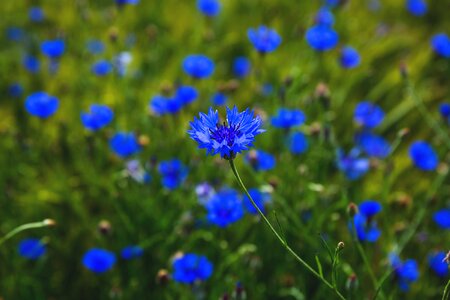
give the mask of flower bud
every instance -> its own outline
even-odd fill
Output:
[[[165,285],[171,280],[170,275],[167,270],[163,269],[160,269],[157,274],[156,278],[156,282],[161,285]]]
[[[344,249],[345,245],[343,241],[340,241],[337,245],[337,249],[340,250]]]
[[[47,226],[54,226],[56,225],[56,221],[52,219],[46,219],[42,222]]]
[[[98,225],[98,229],[101,234],[103,235],[107,235],[111,234],[112,228],[110,222],[106,220],[101,220]]]
[[[350,217],[354,217],[358,212],[358,208],[356,204],[352,202],[352,203],[349,204],[347,208],[347,211]]]

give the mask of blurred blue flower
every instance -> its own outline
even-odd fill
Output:
[[[49,40],[41,43],[41,49],[42,53],[51,59],[57,59],[63,55],[65,48],[65,44],[63,40]]]
[[[249,75],[251,70],[251,64],[250,60],[245,57],[236,57],[233,63],[233,71],[236,77],[243,78]]]
[[[17,27],[8,27],[6,30],[6,35],[9,40],[17,42],[21,41],[24,36],[24,32],[21,28]]]
[[[173,190],[180,186],[184,182],[187,177],[188,173],[188,169],[180,160],[176,159],[171,160],[163,161],[159,164],[158,170],[162,177],[162,185],[170,190]]]
[[[264,204],[270,201],[270,194],[261,192],[257,189],[256,188],[252,188],[248,190],[248,191],[250,195],[260,210],[264,213],[265,213],[265,208]],[[243,195],[243,202],[244,206],[248,213],[255,215],[259,214],[258,213],[258,212],[251,202],[247,195]]]
[[[450,125],[450,103],[441,103],[439,107],[439,111],[443,119],[446,120],[447,124]]]
[[[141,164],[138,160],[131,160],[127,162],[126,163],[126,171],[131,178],[132,178],[139,183],[149,183],[151,179],[151,177],[149,173],[145,171]]]
[[[431,40],[431,45],[434,51],[439,55],[445,58],[450,58],[450,38],[444,33],[441,33],[434,35]]]
[[[112,110],[108,106],[100,104],[92,104],[90,107],[89,112],[81,112],[81,120],[86,129],[88,129],[92,131],[96,131],[108,125],[112,121],[114,114]]]
[[[85,253],[82,259],[83,265],[89,270],[93,272],[98,274],[103,273],[111,269],[116,262],[116,258],[115,254],[109,251],[103,249],[97,248],[92,248]]]
[[[326,7],[322,7],[317,13],[315,17],[315,23],[318,25],[322,25],[331,27],[334,23],[335,22],[333,13],[327,8]]]
[[[337,152],[337,163],[338,169],[342,171],[349,180],[355,180],[361,177],[366,173],[367,173],[370,167],[369,159],[360,156],[360,150],[353,148],[347,156],[340,148]]]
[[[134,133],[130,132],[129,133],[125,132],[118,132],[110,139],[109,143],[111,150],[117,155],[122,158],[125,158],[139,152],[141,148],[136,137]]]
[[[281,128],[289,129],[292,127],[302,125],[305,121],[306,118],[304,114],[301,110],[297,109],[279,108],[276,115],[272,117],[271,122],[274,127]]]
[[[276,163],[275,157],[271,154],[267,152],[260,150],[253,150],[249,151],[245,158],[245,161],[250,164],[253,168],[254,170],[259,171],[267,171],[272,169],[275,167]]]
[[[415,166],[420,169],[426,171],[431,171],[435,170],[439,162],[438,157],[436,153],[431,146],[431,145],[424,141],[416,141],[412,143],[409,149],[409,155]]]
[[[406,7],[407,9],[412,15],[417,16],[423,16],[427,11],[427,3],[423,0],[406,0]]]
[[[128,66],[129,66],[132,60],[132,56],[131,53],[127,52],[122,52],[120,53],[114,57],[113,62],[114,67],[115,67],[117,72],[119,75],[120,76],[125,76],[128,70]]]
[[[99,40],[90,40],[89,42],[88,40],[87,47],[86,45],[88,51],[92,54],[100,54],[104,52],[105,48],[105,46],[103,42]]]
[[[265,131],[261,127],[262,122],[259,116],[254,117],[254,112],[249,109],[239,113],[235,105],[232,109],[226,108],[227,114],[226,123],[220,124],[217,110],[210,109],[208,114],[200,113],[198,118],[194,117],[194,121],[190,122],[191,128],[188,133],[192,139],[198,142],[200,149],[205,148],[208,154],[214,155],[219,153],[223,159],[233,159],[239,153],[252,147],[255,136]]]
[[[28,259],[35,260],[39,258],[44,255],[46,251],[46,247],[44,243],[39,239],[35,238],[28,238],[21,240],[21,241],[18,246],[18,251],[19,255],[23,257]]]
[[[197,99],[199,94],[197,90],[194,87],[185,85],[186,86],[180,86],[177,88],[175,96],[179,101],[181,103],[184,105],[187,105],[193,102]]]
[[[269,96],[273,93],[274,89],[273,85],[269,83],[265,83],[260,87],[260,91],[263,96]]]
[[[354,118],[355,122],[367,128],[375,128],[383,121],[385,114],[381,107],[368,101],[361,101],[356,107],[354,113]]]
[[[131,245],[124,247],[121,251],[121,258],[127,260],[129,260],[140,257],[143,255],[143,248],[137,245]]]
[[[342,67],[348,69],[357,67],[360,63],[361,59],[359,54],[357,50],[351,47],[347,46],[343,48],[342,47],[340,58],[340,63]]]
[[[44,14],[43,10],[39,7],[31,7],[30,9],[29,7],[28,13],[29,19],[34,22],[42,22],[44,19]]]
[[[25,107],[28,113],[35,116],[42,118],[47,118],[53,115],[57,110],[59,106],[59,100],[55,97],[48,94],[44,92],[35,92],[27,97],[25,101]]]
[[[433,219],[437,225],[443,229],[450,229],[450,209],[441,209],[433,214]]]
[[[449,275],[449,265],[445,261],[446,253],[442,251],[441,251],[428,255],[428,263],[431,269],[440,277],[445,277]]]
[[[219,14],[221,8],[221,4],[219,0],[197,0],[197,7],[200,12],[209,17],[213,17]]]
[[[391,253],[389,256],[389,260],[391,265],[394,270],[399,287],[401,291],[406,292],[409,290],[409,285],[414,282],[418,280],[419,276],[419,271],[417,262],[413,259],[409,259],[403,262],[398,256],[397,254]]]
[[[26,70],[30,72],[31,73],[35,73],[39,72],[40,67],[40,63],[38,59],[33,56],[29,55],[26,55],[23,59],[22,63]]]
[[[305,134],[297,131],[290,135],[290,136],[288,140],[289,146],[289,150],[294,154],[301,154],[306,152],[308,148],[308,140]]]
[[[100,76],[104,76],[108,74],[112,71],[113,67],[111,63],[109,61],[105,60],[99,60],[93,64],[91,70],[95,75]]]
[[[204,55],[198,54],[194,54],[192,55],[188,55],[184,60],[182,65],[184,72],[194,78],[198,79],[202,79],[210,77],[213,74],[215,66],[213,61],[208,57]]]
[[[382,158],[386,158],[390,154],[391,148],[390,144],[382,137],[377,135],[370,132],[363,132],[355,135],[356,144],[370,157]]]
[[[218,226],[219,227],[224,228],[236,222],[242,218],[244,213],[240,196],[238,192],[232,189],[224,188],[216,193],[206,204],[205,207],[207,211],[207,218],[209,222]]]
[[[211,100],[212,104],[218,106],[226,105],[228,98],[224,93],[220,92],[217,92],[212,95]]]
[[[361,214],[370,219],[371,218],[377,214],[382,210],[382,206],[378,201],[372,200],[366,200],[362,202],[361,202],[358,207]]]
[[[216,193],[214,187],[209,184],[210,183],[204,182],[199,184],[198,184],[195,189],[195,190],[198,200],[200,204],[205,205],[215,194]]]
[[[316,25],[309,28],[306,32],[305,38],[307,42],[314,50],[319,51],[326,51],[331,49],[335,47],[339,41],[339,37],[336,31],[328,26],[320,25]]]
[[[378,228],[376,223],[372,218],[381,211],[382,207],[377,201],[367,200],[362,202],[359,206],[359,211],[353,218],[353,222],[349,223],[349,228],[352,234],[356,231],[357,236],[360,241],[364,241],[373,242],[377,241],[381,234],[381,232]]]
[[[268,53],[272,52],[277,49],[280,44],[282,40],[278,33],[273,29],[267,27],[261,24],[258,28],[250,28],[247,33],[250,41],[258,52],[263,53]]]
[[[117,5],[124,5],[126,4],[135,5],[139,3],[139,0],[115,0]]]
[[[14,83],[10,85],[9,84],[8,91],[10,96],[16,98],[18,98],[22,96],[23,92],[23,88],[21,84],[19,83]]]
[[[212,274],[213,270],[213,266],[211,262],[204,256],[191,253],[186,253],[174,259],[172,264],[173,268],[173,272],[172,277],[174,281],[186,284],[192,284],[197,281],[204,281],[208,279]]]

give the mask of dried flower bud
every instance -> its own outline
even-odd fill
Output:
[[[349,204],[347,208],[348,213],[350,217],[354,217],[358,212],[358,208],[356,204],[352,202],[352,203]]]
[[[344,249],[345,245],[343,241],[340,241],[337,245],[337,249],[339,250]]]
[[[98,229],[101,234],[105,235],[109,235],[111,233],[112,229],[110,222],[106,220],[101,220],[98,225]]]
[[[138,139],[138,141],[139,145],[143,146],[147,146],[149,144],[150,140],[150,138],[146,135],[140,135]]]
[[[170,275],[167,270],[163,269],[160,269],[157,274],[156,278],[156,282],[161,285],[165,285],[171,280]]]

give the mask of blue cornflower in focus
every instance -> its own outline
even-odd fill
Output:
[[[224,93],[220,92],[217,92],[213,94],[211,98],[211,101],[213,105],[220,106],[225,105],[227,102],[228,98]]]
[[[441,33],[434,35],[431,40],[431,45],[434,51],[439,55],[445,58],[450,58],[450,38],[444,33]]]
[[[227,113],[226,122],[220,124],[218,113],[211,108],[208,114],[200,113],[198,118],[194,117],[194,121],[190,122],[191,128],[188,133],[192,139],[198,142],[200,149],[205,148],[208,154],[214,155],[219,153],[223,159],[233,159],[236,155],[252,146],[256,135],[265,131],[261,128],[262,122],[259,116],[254,117],[254,112],[248,109],[240,113],[235,105],[232,109],[226,108]]]
[[[44,19],[44,14],[43,10],[39,7],[30,7],[28,13],[29,19],[34,22],[42,22]]]
[[[326,7],[322,7],[317,13],[314,20],[317,25],[322,25],[331,27],[332,26],[333,26],[335,20],[334,19],[333,13],[327,8]]]
[[[267,152],[260,150],[253,150],[249,151],[245,158],[245,161],[249,163],[253,168],[254,170],[259,171],[266,171],[270,170],[274,168],[276,163],[275,157],[271,154]]]
[[[233,65],[233,71],[236,77],[243,78],[247,76],[248,76],[251,70],[251,64],[250,60],[245,57],[238,57],[234,60]]]
[[[403,261],[399,258],[397,254],[391,253],[389,256],[389,260],[391,265],[394,270],[396,278],[398,282],[399,287],[401,291],[406,292],[409,290],[409,285],[414,282],[418,280],[419,276],[419,271],[417,262],[413,259],[409,259],[405,261]]]
[[[197,0],[197,7],[200,12],[209,17],[213,17],[219,14],[221,8],[221,4],[219,0]]]
[[[423,0],[406,0],[406,7],[407,9],[412,15],[417,16],[423,16],[427,11],[427,3]]]
[[[433,219],[436,224],[443,229],[450,229],[450,209],[441,209],[433,214]]]
[[[280,128],[284,128],[288,129],[292,127],[302,125],[305,121],[306,118],[304,114],[301,110],[295,109],[280,108],[275,116],[272,117],[271,122],[274,127]]]
[[[46,251],[46,247],[44,243],[39,239],[35,238],[26,238],[28,239],[24,239],[19,243],[18,247],[18,251],[19,255],[23,257],[28,259],[35,260],[39,258],[44,255]]]
[[[109,251],[102,249],[96,248],[92,248],[85,253],[82,259],[83,265],[89,270],[93,272],[98,274],[103,273],[111,269],[116,262],[116,258],[115,254]]]
[[[88,129],[92,131],[96,131],[108,125],[112,121],[114,114],[112,110],[108,106],[99,104],[92,104],[90,107],[90,111],[81,113],[81,120],[86,129]]]
[[[306,32],[305,38],[307,42],[314,50],[319,51],[326,51],[331,49],[335,47],[339,41],[339,37],[336,31],[331,28],[331,27],[323,25],[316,25],[309,28]]]
[[[248,191],[250,195],[260,210],[264,213],[265,213],[265,208],[264,206],[266,202],[270,201],[270,194],[268,193],[264,193],[255,188],[252,188],[248,190]],[[251,202],[247,195],[243,195],[243,202],[244,206],[248,213],[255,215],[259,214],[258,213],[258,212]]]
[[[209,278],[212,274],[213,270],[213,266],[211,262],[204,256],[191,253],[186,253],[181,256],[174,259],[172,264],[173,268],[173,272],[172,277],[174,281],[186,284],[192,284],[197,281],[203,281]]]
[[[450,272],[449,269],[449,265],[444,261],[446,256],[446,252],[441,251],[428,255],[428,263],[431,269],[440,277],[444,277],[448,276]]]
[[[367,128],[375,128],[383,121],[385,114],[381,107],[368,101],[361,101],[356,107],[354,113],[354,118],[355,122]]]
[[[273,29],[267,27],[262,25],[257,28],[249,28],[247,34],[250,41],[258,52],[263,53],[268,53],[272,52],[277,49],[280,44],[282,40],[279,34]]]
[[[104,52],[105,48],[105,46],[102,41],[98,40],[89,40],[86,46],[88,51],[92,54],[100,54]]]
[[[38,59],[33,56],[29,55],[26,55],[23,59],[22,63],[26,70],[30,72],[31,73],[35,73],[39,72],[40,67],[40,63]]]
[[[171,160],[163,161],[159,164],[158,170],[162,177],[162,182],[163,186],[171,190],[175,189],[183,183],[187,177],[188,173],[188,169],[180,160],[176,159]]]
[[[435,170],[438,164],[438,157],[431,145],[424,141],[417,141],[412,143],[409,149],[409,155],[415,166],[420,169],[426,171],[431,171]]]
[[[91,71],[98,76],[104,76],[110,73],[112,73],[111,72],[113,68],[112,64],[109,61],[105,60],[99,60],[92,65]]]
[[[288,140],[289,150],[294,154],[301,154],[305,152],[308,148],[308,140],[305,134],[299,131],[295,132],[291,135],[290,136]]]
[[[41,118],[47,118],[53,115],[57,110],[59,106],[59,100],[55,97],[48,94],[44,92],[35,92],[27,97],[25,101],[25,107],[28,113],[34,116]]]
[[[129,260],[140,257],[143,255],[143,248],[137,245],[129,245],[131,246],[124,247],[121,251],[121,255],[122,259]]]
[[[226,188],[216,193],[205,205],[205,207],[207,210],[207,218],[209,222],[218,226],[224,228],[234,223],[242,218],[244,213],[240,196],[238,192],[232,189]]]
[[[179,86],[176,91],[175,97],[184,105],[187,105],[193,102],[198,98],[199,94],[197,90],[194,87],[185,85],[186,86]]]
[[[370,157],[382,158],[386,158],[390,154],[391,148],[390,144],[382,137],[377,135],[370,132],[363,132],[355,135],[356,144]]]
[[[6,35],[9,40],[17,42],[21,41],[24,35],[24,31],[21,28],[17,27],[8,27],[6,30]]]
[[[357,50],[352,47],[347,46],[343,48],[342,48],[340,56],[340,63],[342,67],[348,69],[357,67],[360,63],[361,59],[359,54]]]
[[[112,151],[121,158],[125,158],[139,152],[141,148],[136,137],[134,133],[130,132],[129,133],[125,132],[118,132],[110,139],[109,144]]]
[[[18,98],[22,96],[23,92],[23,88],[21,84],[17,83],[12,83],[8,88],[9,95],[13,97]]]
[[[369,159],[360,156],[360,150],[353,148],[347,156],[342,150],[337,150],[337,163],[338,169],[342,171],[349,180],[355,180],[361,177],[366,173],[367,173],[370,167]]]
[[[366,200],[359,205],[359,212],[353,217],[353,221],[349,225],[352,235],[355,230],[357,236],[360,241],[364,241],[373,242],[377,241],[381,234],[381,232],[378,228],[376,223],[373,219],[374,216],[381,211],[382,207],[378,202],[371,200]]]
[[[192,55],[188,55],[184,60],[182,65],[184,72],[194,78],[198,79],[202,79],[210,77],[213,74],[215,66],[213,61],[208,57],[204,55],[198,54],[194,54]]]
[[[63,40],[49,40],[41,43],[41,49],[42,53],[51,59],[57,59],[63,55],[65,48],[65,44]]]

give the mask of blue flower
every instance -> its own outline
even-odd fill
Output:
[[[288,142],[289,144],[289,150],[294,154],[301,154],[305,152],[308,148],[308,140],[306,136],[306,135],[301,132],[294,132],[289,138]]]
[[[279,108],[276,116],[272,117],[271,122],[274,127],[290,129],[292,127],[302,125],[305,121],[306,118],[304,114],[301,110],[295,109]]]
[[[139,3],[139,0],[116,0],[116,4],[120,6],[121,5],[129,4],[131,5],[135,5]]]
[[[340,63],[342,67],[348,69],[357,67],[360,63],[361,59],[359,54],[357,50],[351,47],[347,46],[343,48],[342,47],[340,58]]]
[[[224,93],[220,92],[217,92],[213,94],[211,98],[211,101],[213,105],[220,106],[225,105],[227,102],[228,98]]]
[[[6,34],[9,40],[17,42],[21,41],[24,36],[24,32],[21,28],[17,27],[8,27],[6,30]]]
[[[361,101],[356,107],[354,113],[354,118],[355,122],[367,128],[375,128],[383,121],[385,114],[381,107],[368,101]]]
[[[439,55],[445,58],[450,58],[450,38],[444,33],[441,33],[434,35],[431,40],[431,45],[434,51]]]
[[[415,166],[420,169],[426,171],[431,171],[435,170],[438,164],[438,157],[432,147],[427,142],[423,141],[417,141],[410,145],[409,151],[409,155]]]
[[[185,85],[187,86],[180,86],[177,88],[175,97],[184,105],[187,105],[193,102],[197,99],[199,94],[197,90],[194,87]]]
[[[186,253],[179,257],[175,258],[172,265],[174,270],[172,276],[174,281],[186,284],[191,284],[197,281],[203,281],[208,279],[212,274],[213,270],[213,266],[211,262],[204,256],[191,253]]]
[[[217,193],[204,205],[207,210],[207,218],[209,222],[218,226],[219,227],[224,228],[236,222],[242,218],[244,213],[240,196],[238,192],[232,189],[227,188],[221,190]]]
[[[84,126],[88,129],[92,131],[96,131],[108,125],[112,121],[114,114],[112,110],[108,106],[99,104],[92,104],[90,107],[90,112],[85,112],[81,113],[81,120]]]
[[[254,170],[259,171],[267,171],[272,169],[275,167],[276,163],[275,157],[271,154],[267,152],[265,152],[261,150],[252,150],[246,155],[245,160],[252,166]]]
[[[39,7],[30,7],[28,13],[29,19],[34,22],[42,22],[44,19],[44,14],[43,10]]]
[[[255,29],[253,28],[248,29],[248,37],[250,41],[258,52],[263,53],[268,53],[272,52],[277,49],[280,44],[282,40],[278,33],[273,29],[267,27],[262,25]]]
[[[347,156],[342,150],[337,150],[337,164],[338,168],[342,171],[349,180],[355,180],[363,176],[369,170],[370,166],[369,160],[366,158],[360,157],[360,151],[356,148],[351,150]]]
[[[126,171],[131,178],[132,178],[139,183],[149,183],[151,179],[151,177],[149,173],[143,168],[138,160],[131,160],[127,162],[126,163]]]
[[[382,206],[378,201],[370,200],[366,200],[362,202],[361,202],[358,207],[359,207],[359,212],[363,215],[368,218],[371,218],[377,214],[382,210]]]
[[[22,63],[26,70],[30,72],[31,73],[35,73],[39,72],[40,67],[40,63],[38,59],[33,56],[29,55],[26,55],[23,59]]]
[[[252,188],[248,190],[248,191],[250,195],[260,210],[264,213],[265,213],[265,209],[264,204],[269,201],[270,201],[270,194],[261,192],[257,189],[256,188]],[[258,212],[251,202],[247,195],[244,195],[243,200],[243,202],[244,206],[248,213],[255,215],[259,213]]]
[[[44,92],[35,92],[27,97],[25,101],[25,107],[28,113],[34,116],[41,118],[47,118],[53,115],[57,110],[59,106],[59,100],[55,97],[48,94]]]
[[[213,17],[219,14],[221,7],[219,0],[197,0],[197,7],[200,12],[209,17]]]
[[[389,256],[390,264],[394,270],[399,287],[401,291],[406,292],[409,290],[409,285],[414,282],[418,280],[419,276],[419,271],[417,262],[413,259],[409,259],[403,262],[396,254],[392,253]]]
[[[389,143],[382,137],[369,132],[363,132],[355,135],[356,142],[359,147],[363,149],[366,154],[371,157],[382,158],[386,158],[390,154],[391,148]]]
[[[236,77],[243,78],[247,76],[248,76],[251,70],[251,64],[250,60],[245,57],[238,57],[234,60],[233,65],[233,71]]]
[[[65,44],[63,40],[48,40],[41,43],[41,49],[42,53],[51,59],[58,59],[64,52],[65,48]]]
[[[437,225],[443,229],[450,229],[450,209],[441,209],[433,214],[433,219]]]
[[[111,269],[116,262],[116,258],[115,254],[109,251],[102,249],[96,248],[92,248],[85,253],[82,259],[83,265],[89,270],[93,272],[98,274],[103,273]]]
[[[417,16],[423,16],[427,11],[427,3],[423,0],[406,0],[406,7],[407,9],[412,15]]]
[[[26,238],[28,239],[24,239],[19,243],[18,247],[18,251],[19,255],[23,257],[28,259],[35,260],[39,258],[44,255],[46,251],[46,247],[44,243],[39,239],[35,238]]]
[[[307,30],[305,37],[307,42],[314,50],[319,51],[326,51],[331,49],[335,47],[339,41],[339,37],[336,31],[328,26],[320,25],[315,25]]]
[[[23,93],[23,88],[21,84],[17,83],[14,83],[9,86],[8,91],[10,96],[17,98],[21,97]]]
[[[121,252],[121,255],[122,259],[129,260],[140,257],[143,255],[143,248],[137,245],[129,245],[131,246],[124,247]]]
[[[377,228],[377,224],[372,218],[381,211],[382,207],[378,202],[371,200],[367,200],[362,202],[359,206],[359,212],[354,216],[353,221],[349,226],[349,227],[353,235],[355,229],[357,236],[360,241],[364,241],[373,242],[377,241],[381,234],[381,231]]]
[[[109,144],[112,151],[121,158],[125,158],[139,152],[141,148],[136,137],[134,133],[118,132],[111,138]]]
[[[450,122],[450,103],[441,103],[439,107],[439,111],[441,115],[444,119],[448,119]]]
[[[206,204],[215,194],[216,193],[214,187],[212,186],[208,183],[207,182],[203,182],[203,183],[198,184],[195,189],[195,190],[199,203],[203,205],[207,205]]]
[[[175,189],[183,183],[187,177],[188,173],[188,169],[180,160],[176,159],[169,160],[160,162],[158,169],[159,173],[162,175],[162,182],[163,186],[171,190]]]
[[[213,74],[215,66],[213,61],[205,55],[197,54],[192,55],[188,55],[184,60],[182,65],[184,72],[194,78],[198,79],[202,79],[210,77]]]
[[[88,51],[92,54],[100,54],[104,52],[105,48],[105,46],[102,41],[98,40],[90,40],[87,44],[86,46]]]
[[[113,64],[115,67],[117,71],[117,72],[120,76],[124,76],[127,73],[128,67],[132,60],[132,55],[128,52],[122,52],[115,56],[113,60]]]
[[[105,60],[99,60],[92,65],[92,67],[91,71],[95,74],[99,76],[104,76],[108,74],[112,71],[113,67],[111,63],[109,61]]]
[[[446,253],[442,251],[440,251],[435,253],[428,256],[428,263],[431,269],[440,277],[445,277],[449,275],[449,266],[445,261]]]
[[[333,14],[328,8],[324,7],[317,12],[317,13],[315,17],[315,23],[318,25],[329,26],[329,27],[333,26],[334,22],[335,22]]]
[[[226,107],[227,115],[226,122],[220,125],[218,113],[211,108],[208,114],[200,113],[198,118],[194,117],[194,121],[190,123],[191,127],[188,133],[192,139],[198,142],[200,149],[205,148],[208,154],[214,155],[219,153],[223,159],[233,159],[237,154],[252,147],[255,136],[265,131],[261,127],[262,122],[259,116],[254,117],[254,112],[249,109],[239,113],[236,106],[231,109]]]

